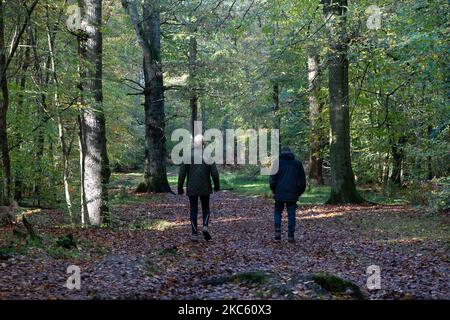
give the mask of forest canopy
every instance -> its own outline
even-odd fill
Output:
[[[449,5],[447,1],[305,1],[246,0],[170,1],[81,1],[81,8],[74,0],[3,1],[0,8],[1,94],[0,130],[2,161],[0,196],[6,206],[14,199],[24,206],[63,206],[73,220],[85,222],[83,212],[89,212],[92,224],[98,224],[100,215],[109,210],[107,192],[110,172],[144,172],[141,189],[148,192],[170,192],[166,167],[170,167],[171,133],[178,128],[191,128],[194,120],[202,120],[204,128],[279,128],[281,145],[289,145],[304,163],[312,184],[334,184],[333,167],[345,171],[347,189],[368,185],[389,195],[402,189],[411,191],[410,199],[444,208],[448,207],[449,168],[449,96],[448,37]],[[331,200],[349,202],[363,199],[351,193],[331,196]],[[334,137],[345,137],[337,145],[333,144]],[[76,22],[77,9],[81,20]]]

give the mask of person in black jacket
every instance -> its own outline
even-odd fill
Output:
[[[203,136],[197,135],[194,140],[194,145],[191,151],[191,163],[187,164],[183,163],[180,167],[178,182],[178,194],[183,194],[184,192],[183,186],[187,177],[187,194],[189,198],[190,206],[190,218],[192,230],[191,239],[194,242],[198,242],[197,220],[198,214],[198,203],[199,197],[202,206],[203,220],[203,225],[202,232],[204,237],[207,241],[211,240],[211,236],[209,232],[208,225],[210,214],[210,209],[209,205],[210,199],[210,195],[213,191],[217,193],[220,189],[219,174],[215,163],[207,164],[204,160],[199,164],[194,164],[194,150],[202,150],[203,146]],[[211,179],[212,178],[214,185],[214,189],[212,188]]]
[[[275,224],[275,241],[281,241],[281,217],[285,204],[288,212],[288,235],[287,237],[289,242],[294,242],[295,224],[296,219],[295,214],[298,199],[304,192],[306,188],[306,179],[304,169],[302,163],[298,160],[296,160],[292,151],[287,147],[283,147],[279,159],[279,167],[277,172],[269,177],[270,188],[274,194],[275,204],[274,220]]]

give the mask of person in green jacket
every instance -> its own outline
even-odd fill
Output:
[[[203,225],[202,232],[204,237],[208,242],[212,238],[209,232],[208,226],[210,214],[210,206],[209,208],[210,195],[213,191],[211,181],[211,177],[214,184],[214,191],[216,192],[220,190],[219,179],[219,174],[215,163],[211,164],[207,164],[202,158],[202,163],[196,165],[193,160],[193,155],[195,149],[199,150],[203,147],[202,140],[202,135],[197,135],[194,140],[194,147],[191,151],[192,156],[190,164],[183,163],[180,168],[178,179],[178,194],[184,194],[183,186],[187,177],[187,196],[189,197],[190,207],[190,219],[192,232],[191,239],[194,242],[198,242],[198,231],[197,227],[198,207],[198,199],[200,198],[202,207],[203,221]]]

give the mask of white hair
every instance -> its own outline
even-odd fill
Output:
[[[193,142],[194,148],[200,149],[201,147],[202,149],[203,141],[203,135],[199,134],[194,137]]]

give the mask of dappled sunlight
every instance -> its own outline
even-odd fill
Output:
[[[211,0],[207,1],[105,0],[0,0],[0,300],[18,299],[81,300],[250,300],[249,306],[225,303],[230,314],[254,314],[254,300],[367,299],[449,299],[450,200],[448,78],[448,0],[374,1],[317,1]],[[183,303],[177,315],[186,318],[212,318],[222,310]]]
[[[186,208],[188,204],[188,202],[184,203],[178,203],[174,204],[168,203],[161,203],[152,205],[155,207],[162,208],[171,208],[175,207],[180,208]]]
[[[194,244],[190,241],[189,211],[185,199],[167,195],[173,199],[184,201],[159,203],[152,201],[122,206],[115,210],[113,228],[66,229],[61,221],[51,225],[43,225],[38,229],[41,234],[52,234],[56,237],[71,234],[83,245],[83,251],[58,249],[53,248],[51,256],[59,259],[40,262],[49,268],[57,261],[65,265],[75,257],[82,263],[87,276],[86,283],[105,296],[115,295],[121,297],[128,284],[117,281],[112,289],[108,279],[102,280],[103,276],[109,272],[123,280],[123,274],[137,282],[162,288],[148,297],[174,297],[172,292],[181,292],[180,296],[185,297],[187,290],[195,291],[204,287],[201,281],[224,274],[232,274],[254,270],[269,270],[274,274],[281,277],[304,272],[316,272],[320,270],[348,270],[345,275],[359,274],[361,267],[359,263],[367,257],[366,252],[379,253],[377,260],[385,269],[395,261],[399,263],[391,267],[391,272],[396,273],[402,268],[399,252],[407,258],[408,263],[422,263],[423,259],[432,259],[423,251],[442,249],[438,242],[427,241],[427,237],[419,233],[403,234],[381,234],[386,238],[377,240],[372,236],[368,239],[356,237],[351,228],[342,228],[342,224],[326,223],[333,220],[338,220],[348,226],[361,225],[360,231],[384,230],[384,224],[380,224],[380,218],[384,212],[390,219],[384,220],[386,225],[416,226],[415,219],[427,220],[435,232],[440,220],[427,216],[423,217],[407,207],[397,208],[395,213],[389,213],[387,207],[353,206],[305,206],[297,208],[298,236],[296,244],[288,244],[283,236],[281,243],[273,243],[273,201],[251,198],[230,192],[215,194],[212,203],[212,213],[210,222],[211,242],[206,242],[200,232],[201,242]],[[7,265],[18,273],[36,266],[37,262],[27,257],[26,265]],[[420,269],[422,275],[441,279],[441,273],[434,273],[433,269]],[[143,275],[137,271],[126,269],[133,264],[143,266],[147,273]],[[283,234],[287,227],[287,213],[283,212]],[[51,277],[50,271],[42,271],[47,276]],[[139,291],[133,281],[133,291]],[[395,283],[402,288],[407,284]],[[199,215],[199,225],[201,225],[201,209]],[[61,216],[52,211],[51,216]],[[60,278],[54,281],[59,286]],[[385,248],[396,248],[392,252]],[[142,256],[147,260],[139,262]],[[150,289],[142,292],[155,292]]]
[[[253,184],[245,184],[241,185],[241,188],[252,188],[260,186],[260,184],[256,184],[257,183]]]
[[[253,217],[239,216],[241,217],[226,218],[220,217],[216,217],[216,222],[228,223],[231,222],[238,222],[255,221],[259,220],[262,221],[266,221],[266,219],[256,219]]]
[[[383,240],[379,240],[375,241],[378,243],[393,244],[410,244],[419,243],[427,240],[427,239],[420,237],[412,237],[408,238],[391,239]]]
[[[325,213],[309,215],[305,215],[298,217],[297,216],[297,220],[308,220],[321,219],[332,218],[342,216],[346,213],[342,212],[331,212],[329,213]]]

